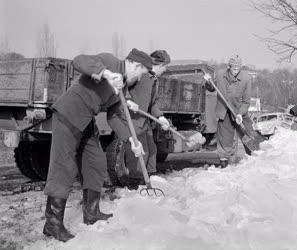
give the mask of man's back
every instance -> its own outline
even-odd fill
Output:
[[[102,79],[99,83],[91,78],[92,73],[99,73],[105,68],[117,73],[124,73],[124,62],[119,60],[111,54],[105,53],[96,55],[81,55],[74,58],[73,65],[76,70],[81,73],[80,77],[75,82],[67,91],[64,95],[63,94],[52,107],[63,115],[76,127],[80,130],[83,131],[92,118],[99,113],[103,106],[107,106],[119,101],[112,88],[109,84],[106,79]]]

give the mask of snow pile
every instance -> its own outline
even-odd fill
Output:
[[[100,202],[103,211],[110,211],[114,212],[114,217],[107,222],[98,222],[91,226],[87,226],[82,223],[81,208],[79,204],[80,196],[77,191],[71,199],[66,214],[65,224],[77,237],[65,243],[47,239],[40,234],[40,239],[26,246],[25,249],[82,249],[109,249],[130,250],[151,249],[155,250],[206,249],[226,249],[230,250],[259,249],[297,249],[297,219],[296,215],[297,207],[297,132],[284,129],[280,129],[275,136],[261,145],[261,150],[243,160],[236,166],[231,166],[225,169],[217,169],[211,166],[207,171],[199,169],[186,169],[163,176],[156,176],[151,178],[152,185],[164,190],[166,197],[143,197],[136,191],[130,191],[126,189],[118,189],[117,193],[123,198],[112,201],[106,198]],[[36,224],[36,232],[42,232],[43,221]]]

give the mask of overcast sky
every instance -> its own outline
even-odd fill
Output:
[[[0,39],[7,38],[11,50],[18,52],[28,57],[36,56],[36,41],[38,32],[43,24],[47,22],[55,36],[58,45],[57,56],[71,59],[78,54],[82,53],[93,54],[101,52],[112,52],[112,36],[116,31],[125,39],[126,55],[131,48],[135,47],[149,52],[153,49],[166,49],[173,59],[195,59],[208,60],[213,59],[219,62],[226,60],[231,55],[237,53],[242,56],[245,64],[252,64],[259,68],[275,68],[279,66],[276,61],[276,56],[263,45],[254,35],[267,34],[267,30],[271,27],[270,23],[259,14],[251,9],[248,4],[248,0],[82,0],[0,0],[1,4],[0,23]]]

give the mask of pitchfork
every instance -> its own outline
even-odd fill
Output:
[[[163,196],[161,195],[165,196],[163,191],[161,189],[157,188],[153,188],[150,182],[143,156],[141,154],[138,157],[140,164],[146,187],[141,189],[140,192],[141,195],[145,195],[145,191],[148,196],[153,196],[154,194],[158,197]],[[119,94],[121,102],[123,106],[129,129],[132,136],[133,141],[136,147],[138,146],[138,142],[134,126],[131,119],[130,113],[128,109],[126,101],[124,96],[122,90],[119,90]]]

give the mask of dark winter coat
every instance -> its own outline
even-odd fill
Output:
[[[163,115],[158,106],[158,96],[157,89],[158,83],[157,78],[149,74],[144,74],[141,79],[135,85],[130,87],[128,91],[129,95],[128,96],[131,100],[138,104],[140,109],[151,114],[156,117]],[[122,105],[119,103],[108,109],[107,116],[108,123],[112,129],[116,132],[122,140],[127,140],[130,136],[130,134],[126,119]],[[130,112],[133,123],[135,127],[136,133],[139,134],[143,131],[147,129],[147,125],[148,119],[138,113]]]
[[[80,55],[74,58],[73,63],[74,69],[78,71],[81,75],[67,91],[65,94],[60,97],[52,107],[67,119],[70,123],[81,131],[83,131],[91,121],[93,117],[97,115],[101,111],[119,101],[119,97],[115,95],[113,90],[105,78],[100,81],[96,81],[90,77],[94,73],[100,74],[105,68],[113,72],[124,74],[125,68],[124,61],[119,60],[111,54],[107,53],[102,53],[97,55]]]

